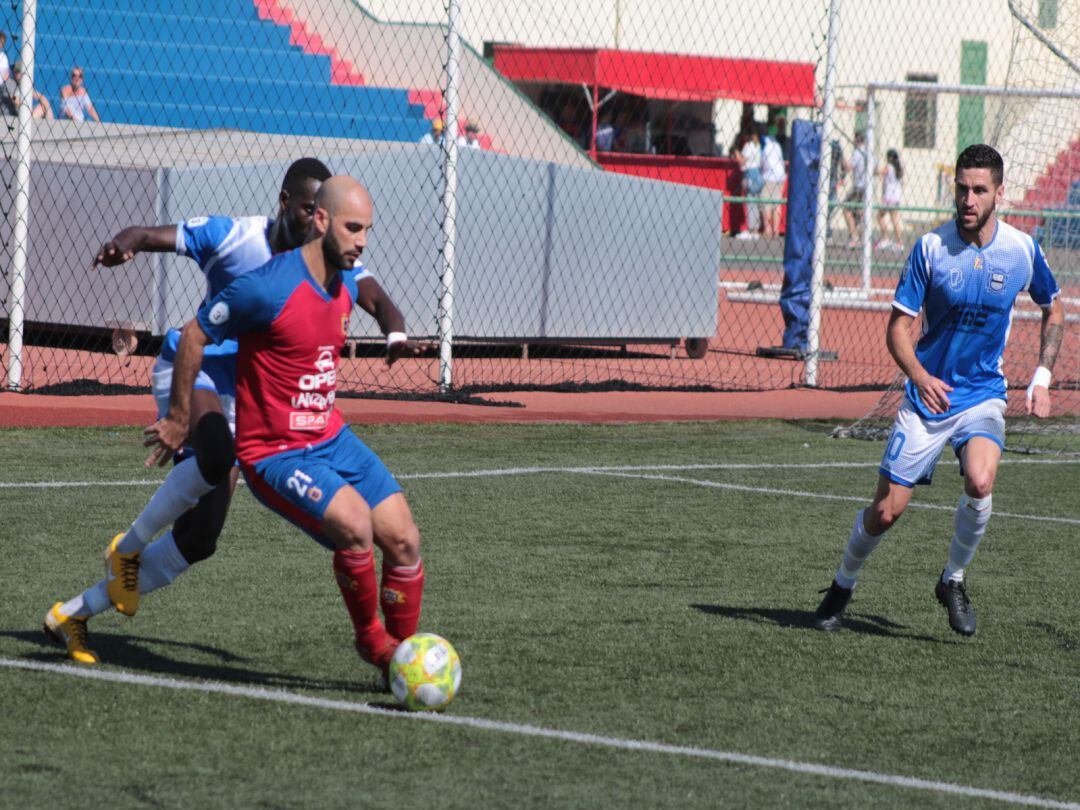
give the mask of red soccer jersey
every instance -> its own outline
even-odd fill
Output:
[[[236,395],[236,438],[238,459],[248,465],[274,454],[321,443],[334,437],[346,424],[334,405],[339,361],[359,280],[369,275],[362,265],[340,274],[327,292],[311,275],[298,248],[275,257],[259,269],[242,275],[198,311],[198,324],[215,343],[234,337],[239,341]]]

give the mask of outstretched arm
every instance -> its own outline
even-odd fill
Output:
[[[171,252],[176,250],[177,225],[167,225],[165,226],[133,226],[120,231],[100,248],[91,266],[91,270],[95,270],[98,265],[109,267],[120,265],[132,259],[139,252]]]
[[[374,278],[369,277],[359,280],[358,285],[357,304],[377,321],[383,334],[387,336],[387,364],[391,365],[402,357],[414,357],[419,355],[427,348],[424,344],[408,339],[402,314],[389,296]]]
[[[1065,318],[1064,308],[1060,297],[1056,297],[1049,308],[1043,308],[1039,365],[1027,390],[1027,413],[1043,419],[1049,415],[1050,409],[1049,385],[1054,364],[1064,336]]]
[[[947,383],[931,375],[922,365],[915,354],[915,346],[911,333],[914,317],[899,309],[893,308],[887,329],[886,344],[895,361],[916,387],[923,403],[931,413],[945,413],[949,407],[948,393],[954,390]]]
[[[148,468],[156,464],[162,467],[183,445],[189,432],[190,406],[195,379],[201,366],[205,347],[211,341],[196,319],[191,319],[184,327],[174,361],[168,413],[145,430],[146,439],[144,445],[153,448],[145,463]]]

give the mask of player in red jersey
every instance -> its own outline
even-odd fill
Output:
[[[362,658],[384,670],[399,641],[417,631],[424,582],[419,533],[401,489],[380,459],[355,436],[334,407],[338,363],[354,301],[375,318],[388,340],[387,363],[419,354],[424,347],[406,337],[402,313],[359,261],[374,217],[369,191],[350,176],[328,178],[317,193],[309,241],[301,248],[275,257],[261,268],[241,276],[210,301],[184,329],[174,363],[174,377],[168,413],[147,429],[150,464],[180,447],[188,431],[191,391],[206,345],[232,338],[238,339],[236,442],[241,469],[251,490],[261,502],[334,551],[333,569],[355,630],[356,646]],[[383,557],[381,591],[375,575],[373,544],[380,547]]]

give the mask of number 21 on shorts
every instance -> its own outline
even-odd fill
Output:
[[[307,494],[309,489],[313,482],[312,478],[297,468],[286,482],[287,488],[296,492],[298,496],[302,498]]]

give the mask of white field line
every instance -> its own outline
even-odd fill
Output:
[[[825,462],[821,463],[725,463],[669,465],[632,465],[569,467],[521,467],[468,471],[453,471],[422,473],[410,473],[394,475],[400,480],[471,478],[553,473],[634,472],[729,470],[843,469],[874,468],[879,466],[878,462]],[[127,481],[119,480],[47,481],[27,482],[0,482],[0,489],[86,488],[104,486],[135,486],[160,485],[163,479],[136,479]],[[1080,465],[1080,458],[1026,459],[1012,459],[1006,458],[1001,461],[1001,465]]]
[[[620,472],[608,470],[580,470],[584,474],[600,475],[624,478],[665,481],[689,484],[710,488],[764,494],[771,494],[814,499],[840,501],[867,504],[867,497],[850,496],[763,487],[753,487],[745,485],[658,474],[647,474]],[[1080,525],[1080,519],[1051,516],[1020,514],[995,510],[992,516],[1044,522],[1059,523],[1069,525]],[[908,508],[955,512],[955,506],[910,502]]]
[[[827,463],[746,463],[674,465],[638,465],[583,467],[528,467],[404,474],[395,476],[400,480],[458,479],[543,474],[585,474],[690,484],[710,488],[760,494],[771,494],[813,499],[865,503],[866,497],[851,496],[719,482],[661,474],[665,472],[702,471],[793,469],[837,469],[876,468],[879,464],[871,462],[831,462]],[[136,480],[128,481],[20,482],[0,482],[0,489],[38,489],[113,486],[158,485],[162,480]],[[995,511],[997,517],[1074,525],[1080,525],[1080,519]],[[1002,464],[1078,464],[1080,459],[1020,459],[1013,461],[1005,459]],[[911,503],[908,508],[954,512],[956,507],[943,505]]]
[[[454,715],[403,712],[354,701],[324,699],[286,691],[243,686],[208,680],[182,680],[141,675],[132,673],[0,658],[0,667],[63,675],[114,683],[217,694],[288,704],[311,708],[371,715],[402,721],[417,721],[629,751],[695,758],[844,780],[851,780],[934,793],[995,800],[1019,805],[1067,810],[1080,810],[1080,803],[1061,801],[1034,796],[878,772],[834,767],[815,763],[764,757],[711,749],[613,737]]]

